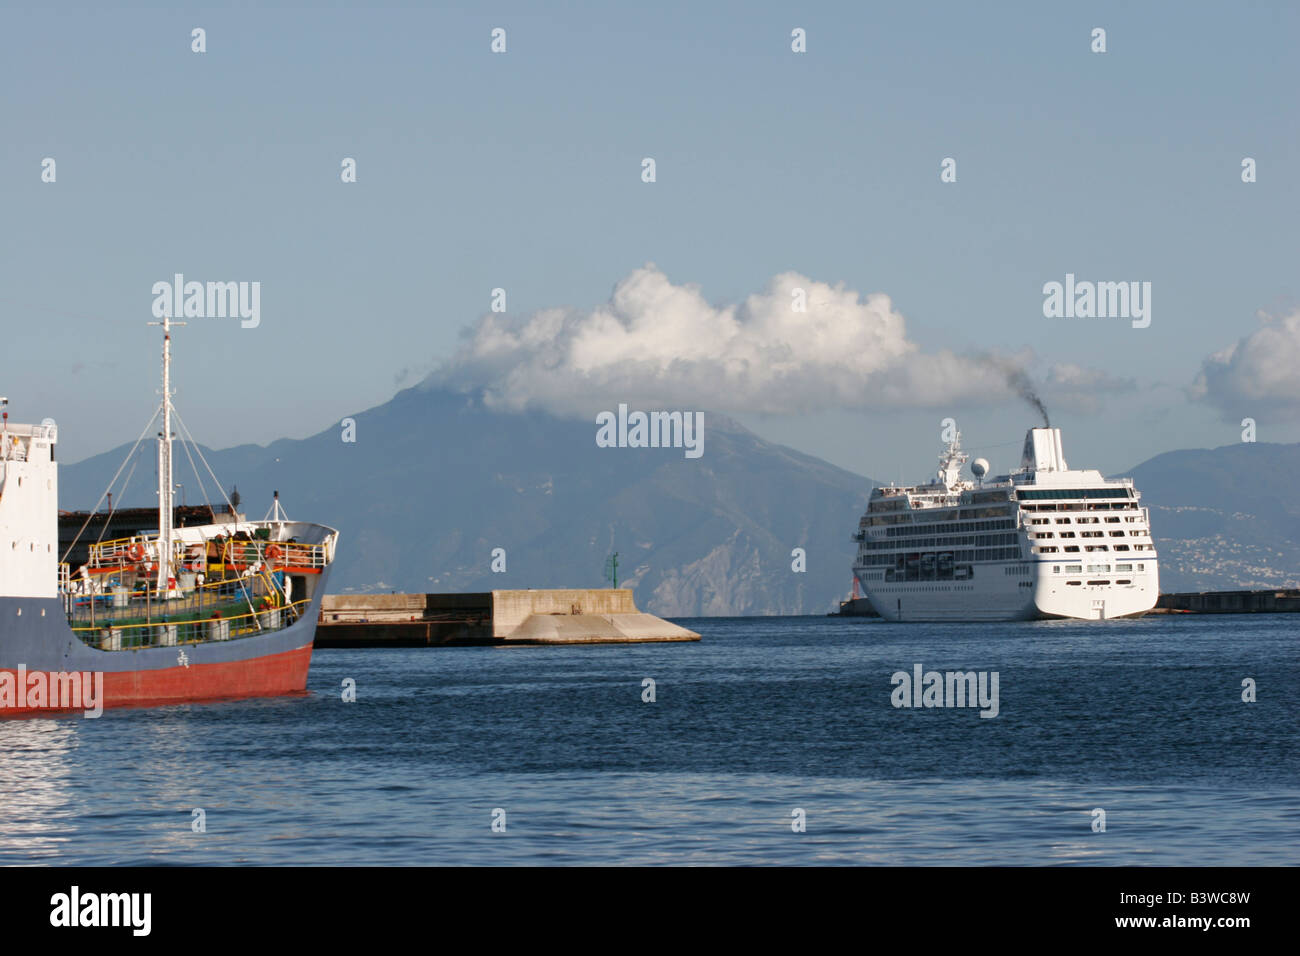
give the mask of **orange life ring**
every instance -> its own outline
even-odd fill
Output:
[[[145,556],[145,550],[142,544],[136,542],[129,546],[127,553],[129,558],[135,562],[140,562]]]
[[[283,553],[282,549],[276,544],[271,544],[266,551],[266,556],[269,561],[277,561],[282,557]]]

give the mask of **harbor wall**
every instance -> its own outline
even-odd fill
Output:
[[[1157,603],[1157,609],[1169,612],[1216,613],[1257,613],[1300,612],[1300,589],[1286,589],[1281,590],[1190,592],[1161,594]]]
[[[322,602],[315,646],[322,647],[416,646],[502,644],[626,643],[700,640],[699,634],[637,609],[630,589],[532,589],[453,594],[391,594],[327,595]]]

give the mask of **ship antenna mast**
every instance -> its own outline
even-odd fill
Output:
[[[159,438],[159,516],[157,588],[160,592],[170,590],[169,580],[172,576],[172,549],[174,501],[171,416],[172,410],[170,376],[171,354],[171,330],[173,326],[185,326],[185,322],[173,322],[169,314],[165,314],[160,322],[149,322],[150,326],[161,326],[164,332],[162,364],[162,431]]]
[[[945,452],[939,456],[940,466],[937,475],[937,481],[950,491],[956,488],[960,481],[960,468],[970,457],[961,450],[960,439],[960,432],[955,432],[952,440],[948,442]]]

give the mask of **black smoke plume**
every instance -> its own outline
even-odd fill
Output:
[[[1043,418],[1044,427],[1050,427],[1050,418],[1044,403],[1035,390],[1031,380],[1023,369],[1005,359],[985,356],[985,360],[1003,374],[1008,385],[1024,400],[1035,408]]]

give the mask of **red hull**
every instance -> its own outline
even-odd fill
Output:
[[[186,703],[210,700],[278,696],[305,692],[312,650],[311,644],[295,650],[241,661],[190,665],[162,669],[121,672],[103,672],[104,708],[150,704]],[[0,707],[0,718],[58,712],[58,707],[34,708],[20,707]]]

